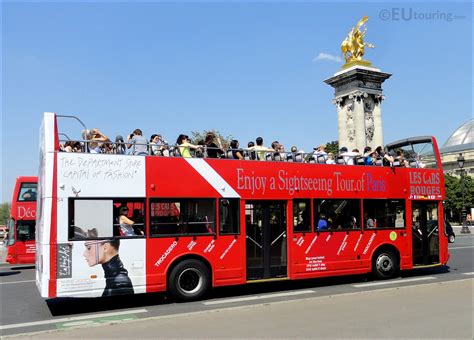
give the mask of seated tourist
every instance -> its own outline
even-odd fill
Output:
[[[255,150],[256,151],[257,159],[263,161],[265,161],[265,154],[268,152],[273,152],[274,150],[270,148],[263,146],[263,138],[261,137],[257,137],[256,140],[256,145],[249,149]]]
[[[313,156],[316,161],[316,162],[320,163],[318,159],[318,157],[322,156],[324,160],[324,163],[327,159],[326,144],[321,144],[320,146],[316,147],[313,148]]]
[[[190,151],[191,149],[195,150],[199,149],[202,150],[203,146],[191,144],[191,141],[188,136],[184,134],[180,134],[176,142],[177,146],[178,146],[180,155],[185,158],[191,158],[192,156]]]
[[[208,132],[206,135],[203,145],[206,147],[207,155],[207,157],[212,158],[221,158],[223,154],[224,156],[224,152],[222,149],[222,144],[219,138],[217,138],[214,132]]]
[[[150,138],[149,145],[149,150],[151,155],[161,155],[162,153],[162,136],[158,134],[152,134]]]
[[[360,156],[359,150],[357,149],[353,149],[350,153],[347,148],[348,147],[343,147],[340,149],[339,156],[342,156],[344,159],[345,164],[350,165],[354,165],[354,158],[358,156]]]
[[[326,164],[336,164],[334,156],[334,154],[330,152],[330,153],[327,154],[327,157]]]
[[[383,165],[386,166],[391,166],[394,161],[394,158],[390,155],[384,152],[382,146],[378,146],[375,150],[377,153],[382,159]]]
[[[148,155],[148,147],[146,138],[142,135],[142,131],[139,129],[135,129],[132,134],[129,135],[128,142],[129,143],[128,148],[129,150],[131,147],[131,154],[136,155]]]
[[[377,157],[377,155],[376,151],[372,150],[373,149],[369,146],[366,146],[364,149],[363,157],[364,161],[364,165],[374,165]]]
[[[238,140],[235,140],[235,139],[231,141],[230,146],[232,157],[234,159],[240,159],[240,160],[244,159],[243,153],[242,149],[239,148],[239,144]]]

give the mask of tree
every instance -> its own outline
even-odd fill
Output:
[[[463,203],[463,194],[461,184],[461,179],[457,177],[447,174],[444,176],[445,180],[445,186],[446,194],[445,205],[445,209],[452,212],[460,220]],[[469,176],[464,175],[464,203],[467,210],[474,205],[474,183],[473,179]]]
[[[0,204],[0,225],[6,225],[7,221],[10,217],[10,203],[6,202]]]
[[[333,141],[326,143],[326,152],[328,153],[332,153],[336,155],[337,154],[339,150],[339,146],[338,141]]]
[[[204,130],[200,132],[198,131],[192,131],[192,143],[197,145],[200,141],[204,141],[207,134],[210,132],[214,133],[216,137],[216,141],[214,142],[219,145],[217,139],[219,139],[221,144],[223,148],[228,148],[230,144],[230,142],[234,139],[232,135],[224,136],[218,131],[214,130]]]

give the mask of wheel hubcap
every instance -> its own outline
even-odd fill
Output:
[[[181,272],[178,278],[178,285],[180,290],[187,294],[192,294],[200,290],[203,284],[203,278],[201,272],[195,268],[188,268]]]
[[[377,269],[381,272],[386,273],[390,272],[393,268],[393,263],[391,258],[386,254],[381,254],[378,258],[376,263],[377,267]]]

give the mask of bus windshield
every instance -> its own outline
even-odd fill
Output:
[[[35,240],[35,221],[33,220],[22,220],[17,222],[17,229],[16,227],[17,235],[17,240],[22,241],[30,241]]]
[[[417,168],[438,168],[433,142],[431,137],[416,137],[395,142],[387,145],[388,152],[392,152],[396,154],[402,154],[404,158],[408,161],[410,167]]]
[[[20,189],[19,194],[17,198],[17,201],[36,201],[36,199],[37,193],[36,195],[37,187],[37,183],[22,183]]]

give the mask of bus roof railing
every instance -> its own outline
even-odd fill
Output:
[[[402,147],[408,145],[426,143],[432,143],[432,136],[417,136],[419,137],[414,137],[402,139],[388,144],[386,145],[386,149],[391,150]]]

